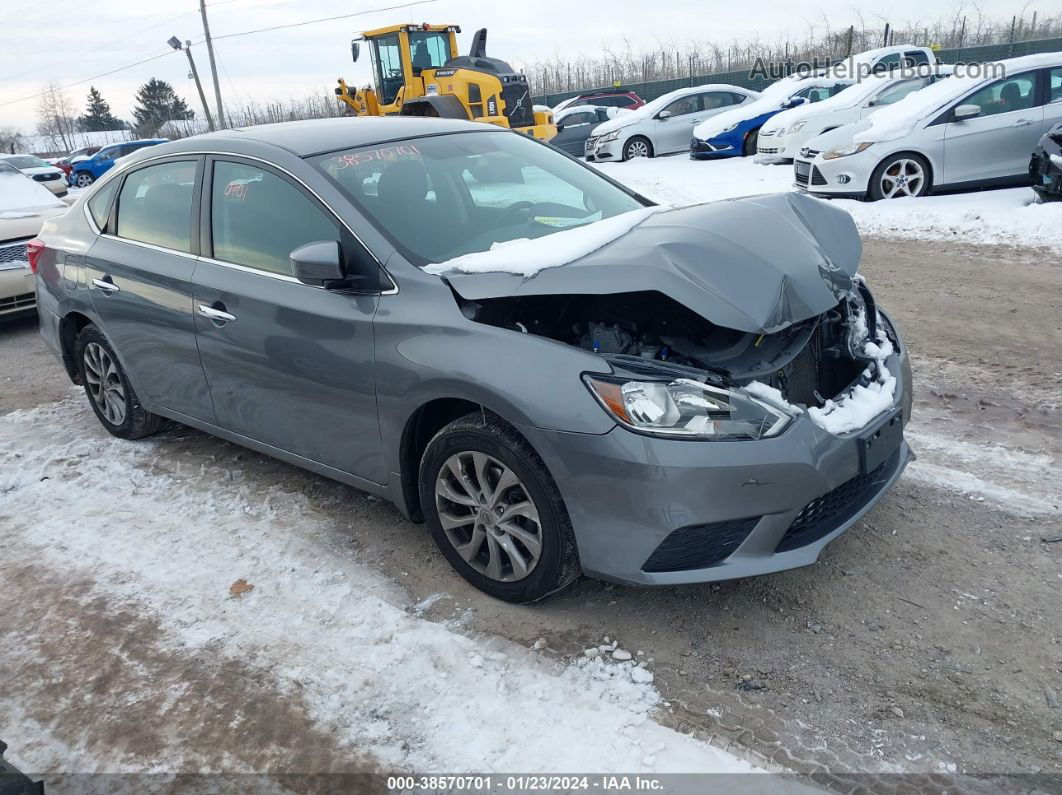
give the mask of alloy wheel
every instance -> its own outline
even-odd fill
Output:
[[[628,159],[639,157],[649,157],[649,149],[648,144],[644,141],[636,140],[627,144],[627,155]]]
[[[880,184],[882,196],[886,198],[914,197],[919,195],[925,186],[925,173],[923,167],[917,161],[909,159],[899,159],[885,169],[882,174]]]
[[[80,188],[84,188],[90,186],[94,180],[93,180],[92,176],[86,173],[79,173],[76,178],[76,185]]]
[[[439,520],[446,537],[460,556],[477,572],[498,582],[516,582],[528,576],[538,563],[542,552],[542,530],[538,510],[529,493],[513,470],[492,456],[476,451],[466,451],[450,456],[441,468],[436,481],[435,496]]]
[[[126,393],[117,366],[109,352],[96,342],[86,345],[84,353],[84,375],[90,396],[103,416],[112,424],[116,426],[122,425],[126,417]]]

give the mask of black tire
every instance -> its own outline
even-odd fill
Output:
[[[456,571],[475,587],[493,597],[515,603],[534,602],[565,587],[578,577],[580,570],[572,526],[561,496],[551,475],[530,444],[502,419],[490,413],[473,413],[455,420],[438,432],[426,447],[419,469],[419,490],[422,510],[432,536],[440,550]],[[520,481],[514,486],[521,499],[528,498],[537,510],[540,554],[533,567],[524,577],[507,582],[492,578],[479,571],[463,558],[443,529],[437,503],[436,486],[443,469],[451,457],[482,452],[510,470]],[[485,534],[480,545],[487,547]],[[475,507],[465,509],[474,513]]]
[[[900,194],[893,196],[887,196],[882,184],[883,177],[889,169],[897,167],[904,161],[915,164],[921,170],[922,178],[918,181],[917,189],[910,193],[905,193],[901,195],[919,197],[926,196],[932,189],[932,175],[928,162],[921,156],[914,153],[897,153],[886,158],[876,167],[872,175],[868,189],[868,196],[872,202],[887,198],[898,198]]]
[[[75,346],[75,353],[80,379],[91,407],[104,428],[114,436],[125,439],[139,439],[159,432],[167,423],[167,419],[145,410],[131,385],[113,348],[100,330],[93,323],[84,327],[78,336]],[[99,349],[105,352],[113,365],[109,382],[120,388],[122,412],[120,419],[114,416],[108,417],[93,391],[100,379],[93,376],[93,366],[85,356],[91,357]],[[109,394],[118,402],[117,389],[111,389]]]
[[[622,156],[622,160],[625,161],[638,157],[644,156],[650,158],[654,157],[654,151],[652,143],[648,138],[640,135],[636,135],[627,140],[624,144]]]
[[[94,183],[95,178],[90,172],[76,172],[73,181],[75,186],[81,188],[87,187]]]
[[[743,156],[753,156],[757,154],[758,148],[758,138],[760,128],[757,128],[746,134],[743,147]]]

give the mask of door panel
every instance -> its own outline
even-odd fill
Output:
[[[88,253],[86,267],[90,296],[105,335],[109,338],[139,395],[164,407],[212,423],[214,415],[206,380],[201,366],[195,338],[192,311],[191,278],[197,259],[188,251],[167,250],[158,246],[164,242],[180,248],[180,236],[186,245],[191,238],[194,197],[192,183],[196,174],[197,160],[152,165],[132,172],[126,177],[108,230],[142,239],[137,242],[106,234],[99,237]]]
[[[1027,173],[1029,158],[1040,136],[1044,118],[1044,108],[1037,99],[1036,72],[1028,72],[1000,80],[959,101],[954,105],[976,105],[981,108],[981,116],[959,121],[949,120],[945,125],[943,178],[937,182],[953,183],[1022,175]]]
[[[656,154],[669,153],[688,149],[694,128],[704,117],[701,111],[700,96],[693,94],[673,101],[664,109],[673,114],[666,119],[655,119],[654,124],[654,149]]]
[[[293,278],[288,254],[298,246],[318,240],[347,240],[332,215],[289,179],[252,161],[233,162],[217,159],[209,166],[211,189],[204,192],[203,225],[208,231],[204,241],[214,258],[201,260],[193,279],[196,334],[219,425],[249,438],[381,484],[385,480],[375,393],[372,319],[379,299],[374,295],[358,295],[303,285]]]

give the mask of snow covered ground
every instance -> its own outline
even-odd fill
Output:
[[[1033,204],[1033,192],[1028,188],[1008,189],[882,201],[873,203],[850,200],[831,200],[852,214],[862,233],[912,239],[940,240],[954,239],[966,243],[1015,245],[1051,248],[1062,253],[1062,203]],[[694,161],[683,155],[667,157],[597,165],[603,172],[658,202],[679,205],[684,205],[748,195],[792,190],[792,165],[762,165],[747,157],[713,161]]]
[[[498,638],[463,634],[458,626],[426,621],[400,588],[356,560],[348,546],[338,550],[328,543],[328,530],[308,496],[279,487],[260,494],[240,471],[209,465],[185,469],[167,450],[167,434],[135,444],[107,436],[79,394],[61,403],[0,415],[0,540],[8,566],[19,556],[76,578],[88,577],[107,601],[156,618],[175,652],[218,655],[252,665],[282,693],[301,695],[312,718],[343,748],[367,754],[385,769],[426,771],[583,772],[753,772],[748,762],[657,723],[652,716],[660,699],[643,658],[609,650],[562,664],[540,650],[519,647]],[[75,772],[88,762],[16,719],[18,703],[0,710],[0,736],[19,739],[16,759],[30,770]],[[18,674],[20,649],[4,648],[5,663]],[[179,771],[181,756],[175,751],[169,764]]]

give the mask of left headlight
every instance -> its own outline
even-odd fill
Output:
[[[853,143],[846,146],[834,148],[824,151],[822,154],[823,159],[827,160],[839,158],[861,153],[874,144],[872,142],[862,142],[858,143]]]
[[[721,132],[725,133],[730,132],[736,130],[740,123],[741,122],[735,122],[727,127]]]
[[[710,440],[752,440],[776,436],[790,423],[792,417],[780,409],[737,391],[708,385],[691,379],[680,378],[669,382],[657,381],[629,381],[587,376],[583,380],[607,412],[621,424],[633,430],[663,436]]]
[[[798,132],[806,126],[806,120],[795,121],[789,128],[790,133],[794,133]]]
[[[619,130],[614,131],[606,133],[598,138],[598,143],[606,143],[614,141],[618,139],[619,135]]]

